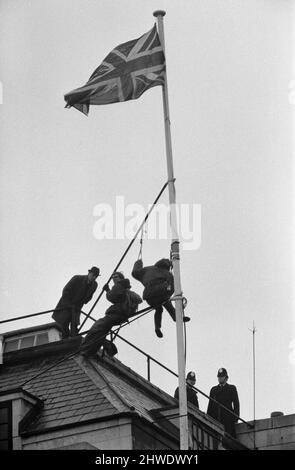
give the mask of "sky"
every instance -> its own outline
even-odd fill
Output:
[[[207,394],[215,383],[218,368],[225,367],[240,396],[241,415],[245,420],[253,419],[252,360],[252,324],[256,325],[256,418],[268,418],[272,411],[295,413],[294,224],[294,109],[291,98],[295,77],[294,58],[293,2],[286,0],[135,0],[83,0],[0,0],[0,63],[2,91],[0,110],[0,238],[1,320],[54,308],[65,284],[75,274],[84,274],[93,264],[101,268],[100,287],[105,283],[129,242],[127,238],[98,240],[95,236],[95,206],[108,203],[114,209],[117,196],[123,197],[126,205],[135,203],[147,208],[166,181],[165,142],[161,86],[148,90],[139,100],[90,108],[89,118],[74,109],[65,109],[63,95],[85,83],[94,70],[115,46],[141,36],[154,24],[153,10],[166,9],[164,21],[173,155],[178,203],[198,206],[201,211],[200,243],[195,250],[181,249],[182,288],[188,303],[185,313],[192,318],[186,329],[186,369],[196,371],[198,387]],[[156,338],[151,314],[124,328],[120,334],[177,373],[176,327],[166,312],[163,316],[163,339]],[[144,264],[149,265],[169,255],[170,241],[145,239],[143,249]],[[139,373],[146,374],[146,358],[118,340],[118,359]],[[151,381],[173,395],[178,381],[154,364],[151,370]],[[1,325],[0,333],[51,321],[47,316]],[[120,269],[129,277],[140,248],[136,241]],[[103,299],[92,313],[97,318],[101,317],[108,305]],[[142,286],[132,279],[132,288],[142,294]],[[200,409],[207,410],[207,400],[200,396]],[[168,192],[161,200],[168,203]]]

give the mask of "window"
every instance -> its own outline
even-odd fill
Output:
[[[5,341],[4,352],[8,352],[19,349],[18,348],[18,346],[19,340],[12,340],[10,341]]]
[[[12,409],[11,402],[3,402],[5,403],[0,403],[0,451],[3,450],[12,450]]]
[[[198,434],[197,432],[198,447],[201,449],[205,448],[204,447],[204,435],[203,428],[202,430],[199,426],[198,429]]]
[[[32,335],[21,336],[18,338],[9,339],[5,340],[4,347],[4,353],[5,353],[18,350],[40,345],[45,344],[49,342],[48,333],[49,332],[43,332],[39,333],[34,334],[36,335],[30,334]]]
[[[20,339],[20,344],[19,349],[27,348],[28,347],[32,347],[34,345],[34,341],[35,337],[33,336],[28,336]]]
[[[37,337],[36,341],[36,345],[40,345],[48,343],[48,333],[40,333],[42,334],[38,334]]]
[[[194,423],[193,426],[192,431],[193,449],[202,450],[212,450],[217,448],[217,442],[215,438],[211,434],[207,429],[207,427],[205,431],[201,426]]]

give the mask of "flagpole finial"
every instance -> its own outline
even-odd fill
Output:
[[[157,10],[153,12],[153,16],[157,17],[160,16],[164,17],[166,14],[167,13],[163,10]]]

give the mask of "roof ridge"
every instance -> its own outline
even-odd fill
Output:
[[[99,366],[100,363],[93,359],[88,358],[88,361],[99,375],[100,375],[107,384],[108,387],[128,409],[129,412],[132,412],[138,416],[145,419],[151,423],[158,429],[163,430],[161,423],[154,422],[154,420],[151,409],[145,409],[145,413],[134,403],[129,401],[125,396],[125,395],[121,393],[120,388],[115,387],[108,379],[103,370],[103,366],[109,369],[110,363],[113,363],[114,357],[111,358],[107,357],[108,361],[105,361],[106,357],[105,355],[101,363],[101,369]],[[115,377],[116,375],[116,371],[110,371]],[[145,390],[139,390],[145,395],[147,395]],[[123,367],[127,367],[123,363]],[[101,359],[103,357],[97,356]],[[131,380],[128,376],[127,379]],[[137,375],[141,377],[138,373]],[[121,376],[121,373],[118,374]],[[120,377],[123,381],[122,377]]]
[[[129,411],[135,408],[111,385],[107,379],[94,360],[85,358],[81,355],[80,355],[73,358],[75,361],[86,374],[99,389],[99,390],[104,396],[119,412]],[[103,387],[100,386],[103,385]]]

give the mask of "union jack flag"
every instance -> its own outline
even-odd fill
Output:
[[[152,29],[138,39],[127,42],[118,46],[110,52],[101,64],[94,72],[85,85],[70,92],[64,96],[66,103],[66,108],[74,107],[86,115],[88,115],[90,105],[101,105],[130,100],[139,98],[147,89],[155,86],[164,84],[165,76],[165,58],[164,54],[157,31],[156,24]]]

